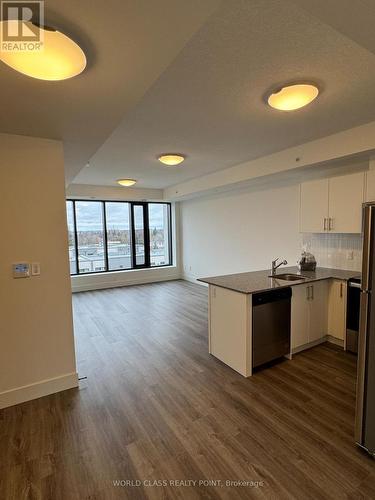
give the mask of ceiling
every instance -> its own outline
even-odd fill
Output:
[[[121,123],[90,161],[90,166],[82,170],[74,181],[78,183],[110,184],[120,177],[138,178],[138,187],[162,188],[327,135],[371,121],[375,118],[375,55],[317,17],[299,7],[298,0],[293,2],[274,0],[233,0],[223,3],[191,39],[173,62],[163,73],[135,108],[125,116]],[[276,84],[298,79],[311,79],[321,84],[323,90],[318,100],[310,106],[292,113],[281,113],[266,106],[263,99],[265,91]],[[165,168],[156,160],[157,154],[169,151],[186,153],[188,158],[180,167]],[[349,11],[353,14],[353,6],[348,5]]]
[[[80,76],[61,82],[49,82],[33,79],[16,72],[0,62],[1,101],[0,132],[63,140],[64,146],[67,182],[71,181],[120,122],[129,110],[133,108],[152,84],[177,55],[186,43],[218,5],[219,0],[131,0],[108,0],[101,2],[94,0],[45,0],[45,23],[56,27],[69,34],[84,48],[88,59],[88,67]]]
[[[138,178],[137,186],[145,188],[163,188],[371,121],[375,120],[375,35],[371,22],[375,17],[375,3],[371,0],[283,0],[188,0],[106,0],[105,9],[91,0],[47,0],[47,21],[70,31],[87,51],[90,67],[80,76],[64,82],[41,82],[18,74],[1,64],[2,104],[0,131],[60,139],[64,141],[68,181],[80,184],[114,185],[117,178]],[[270,108],[264,102],[264,93],[276,84],[300,79],[313,80],[320,84],[323,93],[310,106],[292,113],[281,113]],[[162,166],[157,160],[158,154],[167,152],[182,152],[188,157],[181,166],[170,168]]]

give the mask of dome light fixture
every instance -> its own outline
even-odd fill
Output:
[[[167,166],[175,166],[181,163],[185,160],[185,156],[180,154],[173,153],[170,153],[159,156],[158,159],[159,161]]]
[[[41,27],[29,22],[24,24],[29,24],[33,30],[38,29],[43,32],[40,37],[43,41],[42,46],[39,50],[29,51],[22,51],[13,50],[0,52],[0,60],[15,70],[23,74],[33,78],[50,81],[57,81],[69,79],[82,73],[86,66],[87,62],[85,54],[78,44],[62,32],[47,26]],[[8,24],[7,29],[15,31],[16,27],[12,27],[12,23],[19,23],[16,19],[1,22]]]
[[[116,181],[118,184],[124,187],[130,187],[136,184],[137,181],[133,179],[120,179]]]
[[[317,98],[319,94],[319,89],[314,83],[299,83],[295,84],[291,84],[283,86],[267,96],[267,102],[272,108],[283,111],[293,111],[301,108],[307,105]]]

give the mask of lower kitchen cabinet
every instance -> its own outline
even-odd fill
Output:
[[[329,298],[328,305],[329,303],[328,324],[328,334],[333,337],[340,340],[340,344],[344,345],[346,330],[346,318],[347,296],[347,283],[344,281],[334,280],[330,283],[329,292]]]
[[[301,347],[311,343],[317,342],[322,339],[327,335],[328,319],[328,296],[329,286],[326,280],[302,285],[292,287],[291,328],[291,338],[292,350],[299,350]]]
[[[326,280],[315,282],[311,285],[310,285],[312,289],[310,294],[309,309],[310,307],[309,315],[310,319],[309,324],[309,342],[313,342],[322,339],[327,335],[328,317],[328,300],[329,284]]]
[[[309,311],[310,307],[309,300],[310,286],[304,285],[300,285],[292,287],[291,316],[291,344],[292,350],[308,343],[309,341]]]

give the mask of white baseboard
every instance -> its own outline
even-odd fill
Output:
[[[128,278],[123,280],[110,280],[106,279],[93,282],[84,283],[84,279],[81,280],[81,283],[74,282],[75,277],[72,278],[72,293],[87,291],[92,291],[101,289],[105,289],[128,286],[137,285],[167,281],[177,280],[182,278],[178,272],[177,272],[172,274],[167,274],[160,276],[152,276]],[[82,275],[78,278],[84,278]]]
[[[292,349],[292,354],[295,354],[311,348],[326,342],[328,342],[341,347],[343,348],[344,346],[344,341],[330,335],[327,335],[317,340],[303,345],[296,348]]]
[[[328,334],[326,339],[328,342],[338,346],[344,348],[344,340],[336,338],[336,337],[329,335]]]
[[[209,284],[198,281],[197,280],[198,278],[192,274],[188,273],[183,273],[181,277],[181,279],[182,279],[189,282],[203,286],[209,287],[208,286],[208,285]]]
[[[0,393],[0,409],[15,405],[52,394],[76,387],[78,387],[78,374],[76,372],[49,379],[40,381],[36,383],[28,385],[5,391]]]

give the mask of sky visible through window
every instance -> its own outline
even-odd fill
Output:
[[[92,202],[80,202],[77,206],[76,211],[80,221],[79,227],[80,231],[98,231],[102,229],[98,222],[97,211],[97,206]],[[106,204],[111,206],[111,215],[109,220],[107,216],[107,227],[110,228],[112,226],[121,229],[129,230],[129,222],[128,218],[124,217],[124,207],[128,204],[112,202]],[[150,228],[162,229],[164,227],[163,210],[160,210],[158,204],[152,205],[151,203],[149,213],[149,224]],[[81,208],[85,210],[80,210]]]

